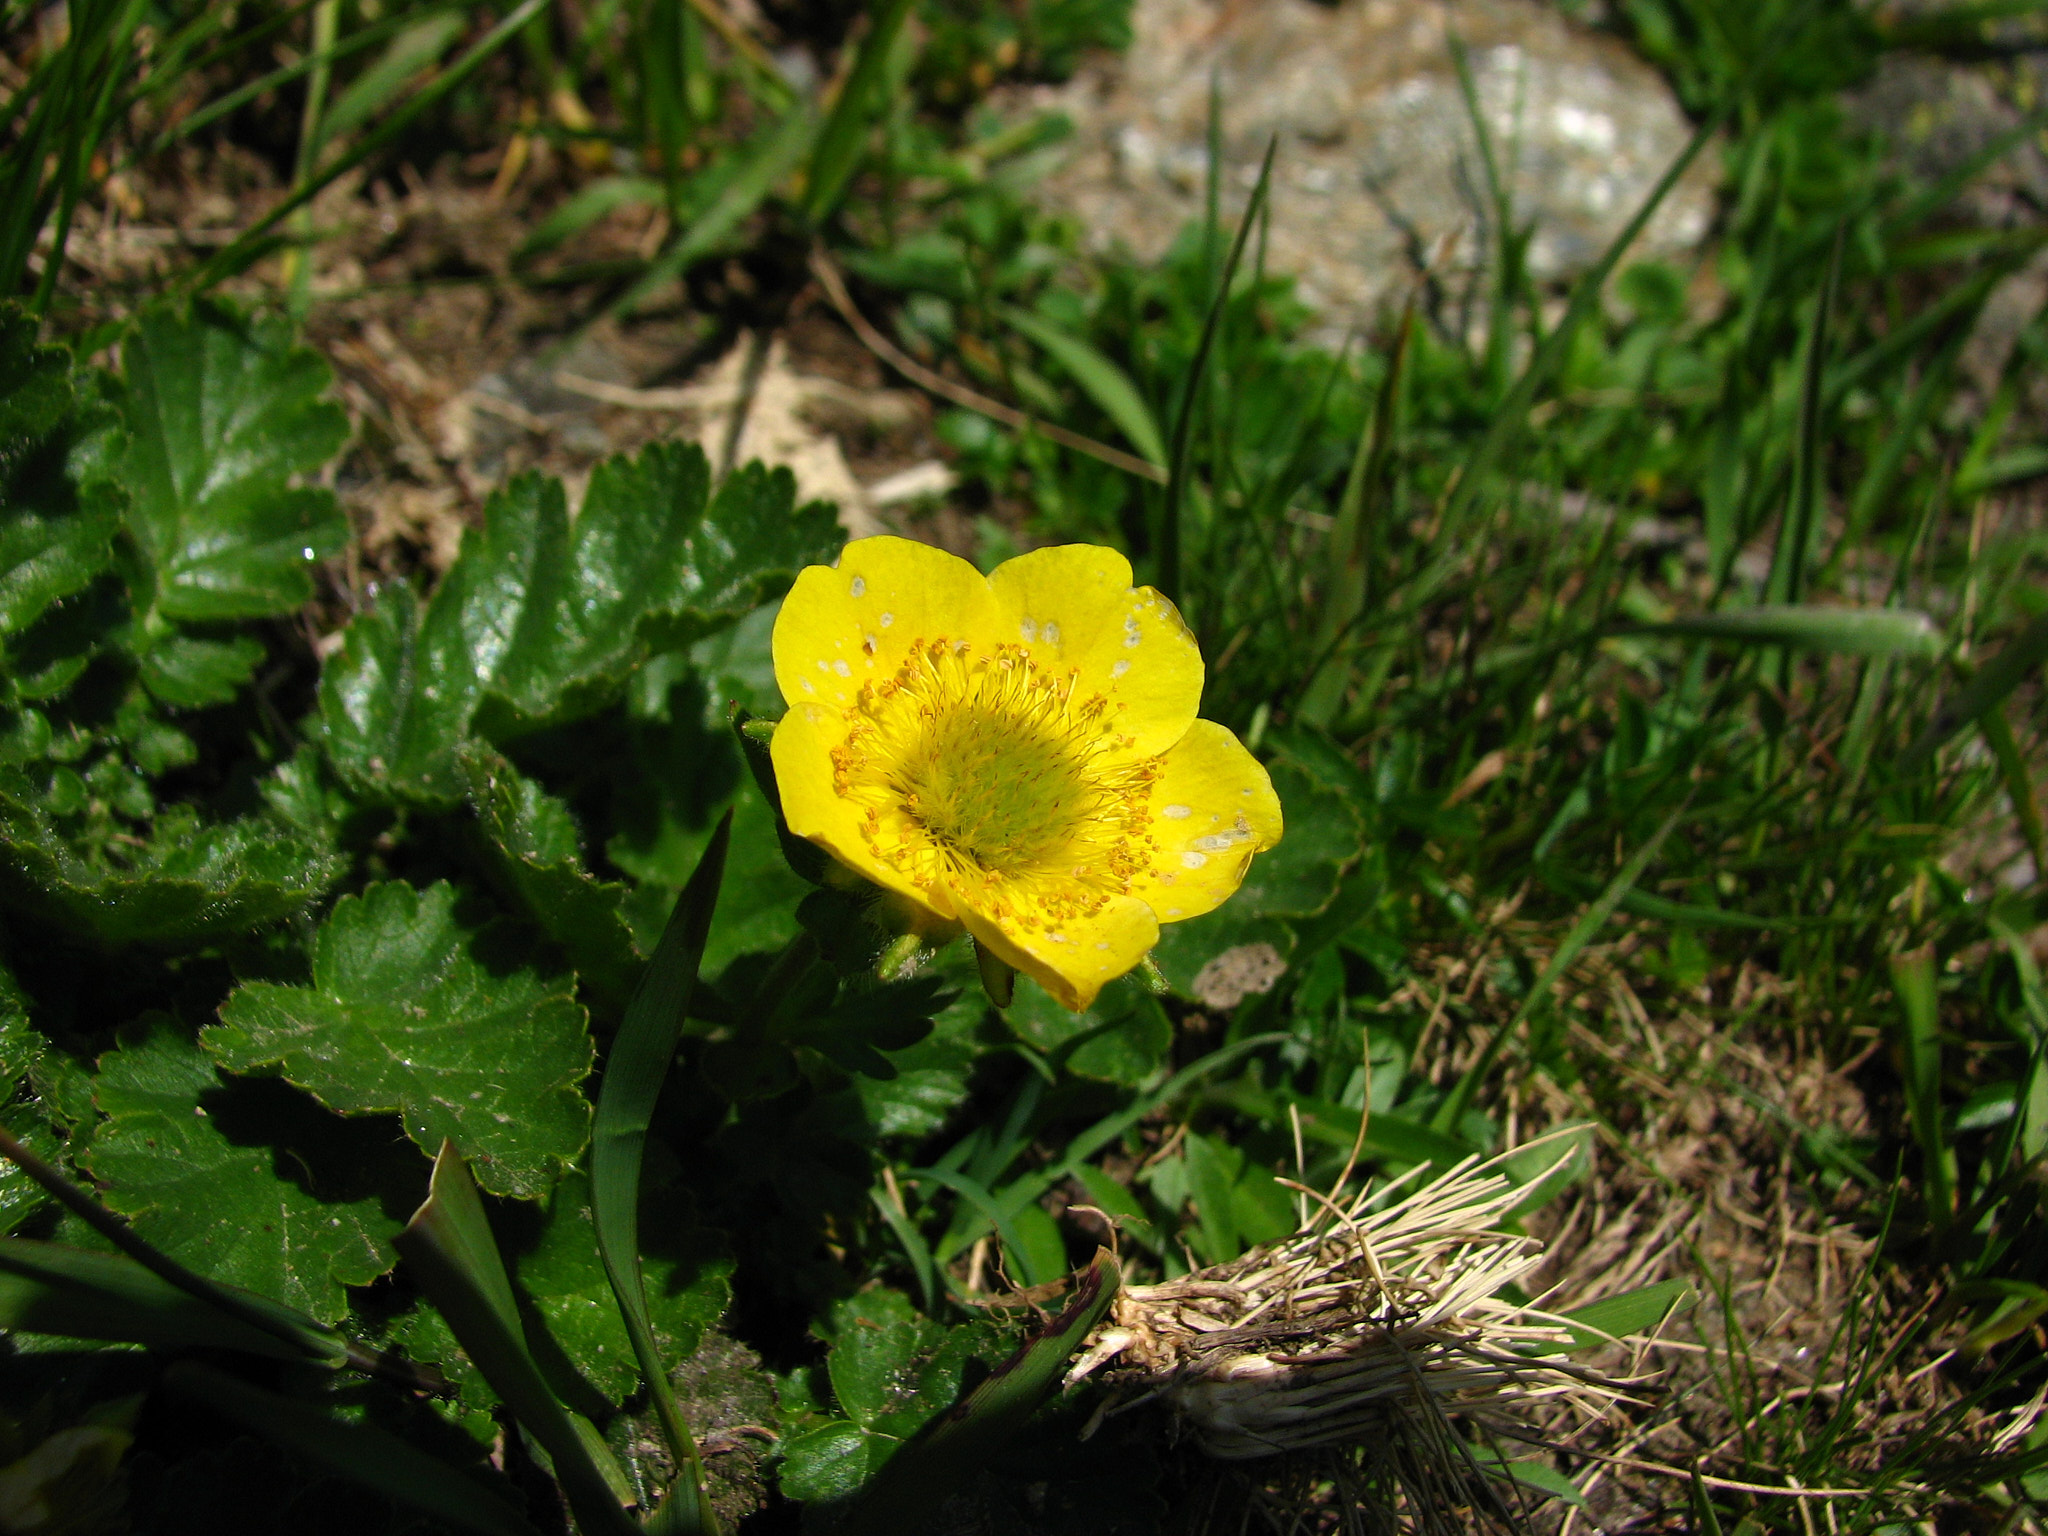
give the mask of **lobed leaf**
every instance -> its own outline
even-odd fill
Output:
[[[461,555],[424,611],[409,590],[397,584],[355,625],[322,680],[322,718],[329,751],[344,775],[365,794],[389,801],[451,807],[464,791],[458,755],[470,728],[497,742],[588,716],[616,700],[632,672],[653,650],[677,648],[720,629],[785,588],[803,565],[829,559],[838,542],[837,524],[821,504],[793,510],[795,482],[789,472],[750,465],[731,476],[706,506],[710,471],[699,448],[655,443],[635,458],[615,458],[599,467],[573,524],[560,483],[525,474],[490,500],[484,529],[466,535]]]
[[[640,967],[630,926],[622,912],[628,887],[595,879],[583,868],[577,824],[567,806],[521,775],[500,755],[478,748],[464,757],[470,803],[501,884],[525,915],[557,942],[579,977],[603,996],[621,997]]]
[[[422,1151],[450,1142],[477,1161],[485,1189],[527,1199],[544,1195],[581,1150],[589,1134],[589,1106],[579,1088],[593,1063],[593,1048],[570,975],[540,973],[520,963],[519,936],[504,923],[477,924],[458,913],[456,889],[443,881],[423,890],[388,882],[340,901],[313,941],[311,984],[246,983],[221,1008],[221,1023],[202,1035],[207,1052],[229,1071],[274,1071],[342,1114],[396,1112]]]
[[[171,1257],[217,1281],[282,1301],[324,1322],[341,1318],[349,1308],[344,1286],[368,1284],[392,1266],[388,1243],[398,1228],[373,1192],[345,1200],[326,1200],[313,1190],[301,1150],[272,1144],[231,1121],[223,1124],[222,1082],[189,1033],[172,1019],[161,1015],[122,1035],[119,1047],[102,1058],[92,1087],[95,1104],[109,1118],[96,1129],[81,1161],[105,1187],[107,1204],[132,1218],[137,1233]]]
[[[109,949],[130,943],[182,947],[238,933],[291,916],[324,893],[342,871],[339,859],[312,837],[260,816],[209,826],[192,819],[161,818],[154,839],[119,864],[89,861],[62,838],[44,810],[38,790],[18,771],[0,769],[0,900]]]
[[[128,525],[153,589],[137,605],[163,618],[181,620],[245,619],[290,612],[312,596],[311,565],[344,547],[348,524],[330,490],[296,482],[321,470],[348,438],[348,419],[339,406],[323,398],[331,373],[317,353],[294,345],[288,322],[244,320],[220,305],[199,302],[184,314],[161,308],[144,314],[124,350],[128,447],[122,474],[129,493]]]
[[[93,413],[79,402],[65,352],[35,345],[36,324],[12,304],[0,308],[0,635],[19,636],[54,603],[84,588],[111,565],[111,540],[119,526],[118,497],[112,485],[97,476],[82,485],[74,463],[73,447],[95,424]]]

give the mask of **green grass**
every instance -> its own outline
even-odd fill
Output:
[[[1861,1531],[1931,1519],[2011,1530],[2048,1486],[2048,1437],[2036,1428],[1993,1446],[1989,1426],[2041,1389],[2048,1002],[2031,936],[2043,926],[2040,673],[2048,643],[2037,488],[2048,454],[2033,406],[2048,320],[2030,320],[1987,399],[1959,371],[1961,347],[1992,289],[2038,253],[2039,232],[1971,228],[1958,198],[1993,155],[1933,187],[1899,177],[1836,102],[1894,47],[1976,50],[2007,5],[1888,25],[1839,0],[1629,0],[1612,25],[1672,79],[1726,188],[1703,272],[1614,262],[1557,305],[1513,259],[1526,230],[1491,230],[1492,271],[1422,285],[1408,310],[1339,357],[1316,350],[1286,278],[1259,269],[1254,228],[1190,227],[1156,267],[1097,257],[1014,176],[1046,131],[994,125],[975,100],[1002,71],[1055,71],[1122,33],[1120,8],[1091,0],[878,7],[849,29],[820,25],[840,89],[809,103],[691,6],[443,7],[410,19],[325,0],[287,10],[75,5],[70,43],[36,57],[7,111],[0,282],[84,357],[127,327],[102,297],[29,259],[44,231],[58,243],[107,164],[148,175],[174,140],[266,135],[294,102],[285,199],[231,245],[168,280],[179,296],[242,279],[284,242],[318,237],[290,215],[336,177],[529,134],[601,151],[579,189],[527,237],[522,271],[633,200],[667,208],[667,244],[582,290],[572,325],[656,307],[670,279],[744,253],[787,303],[822,244],[907,351],[978,390],[1146,461],[1157,479],[951,408],[937,430],[986,517],[984,547],[1077,538],[1115,543],[1180,602],[1211,664],[1205,708],[1274,760],[1295,832],[1280,890],[1160,957],[1168,995],[1127,986],[1079,1023],[1025,998],[1005,1021],[960,1003],[911,1071],[937,1106],[848,1086],[889,1039],[790,1032],[768,1050],[704,1040],[655,1133],[737,1262],[738,1329],[783,1372],[784,1427],[819,1446],[872,1427],[831,1413],[818,1341],[933,1325],[859,1316],[851,1294],[879,1279],[960,1325],[970,1264],[1040,1285],[1083,1256],[1046,1204],[1070,1182],[1117,1216],[1139,1272],[1174,1275],[1287,1230],[1298,1112],[1309,1181],[1333,1179],[1358,1135],[1377,1170],[1448,1158],[1569,1113],[1593,1121],[1603,1151],[1539,1222],[1620,1176],[1656,1177],[1661,1101],[1615,1064],[1664,1031],[1686,1091],[1742,1122],[1778,1198],[1867,1242],[1801,1372],[1833,1390],[1787,1393],[1750,1263],[1698,1251],[1677,1267],[1705,1292],[1693,1397],[1637,1458],[1702,1474],[1627,1482],[1677,1529],[1811,1531],[1817,1507],[1743,1486],[1846,1488],[1825,1518]],[[741,802],[727,905],[790,886],[778,864],[747,864],[739,762],[698,721],[734,680],[753,637],[724,656],[669,647],[602,727],[624,762],[681,754],[715,785],[691,811],[545,729],[498,742],[569,820],[567,868],[632,838],[637,794],[694,858],[719,803]],[[400,810],[328,775],[344,891],[374,879],[466,879],[523,912],[476,859],[458,792]],[[120,1000],[210,1017],[228,977],[298,976],[276,929],[163,966]],[[709,973],[727,1024],[833,955],[714,939]],[[1276,942],[1290,961],[1279,986],[1223,1011],[1190,1000],[1198,959],[1233,941]],[[1843,1070],[1865,1112],[1844,1131],[1724,1064],[1724,1046],[1797,1070]],[[1346,1528],[1321,1501],[1357,1471],[1289,1471],[1313,1529]],[[201,746],[250,780],[290,757],[289,739],[250,753],[226,730]],[[613,855],[654,907],[689,870]],[[46,969],[22,959],[30,1017],[56,1005]],[[113,1039],[89,1019],[63,1026],[80,1061]],[[618,1016],[577,952],[599,1021]]]

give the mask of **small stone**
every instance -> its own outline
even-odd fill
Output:
[[[1217,955],[1204,965],[1193,980],[1192,989],[1195,998],[1205,1006],[1220,1011],[1233,1010],[1246,996],[1270,992],[1287,968],[1287,963],[1272,944],[1261,942],[1236,946]]]
[[[1534,0],[1350,0],[1332,7],[1304,0],[1137,0],[1128,54],[1091,65],[1066,85],[1013,96],[1012,105],[1066,112],[1077,128],[1066,160],[1040,186],[1045,205],[1075,214],[1099,247],[1122,246],[1141,259],[1156,260],[1188,222],[1203,216],[1211,76],[1222,100],[1222,213],[1233,223],[1246,205],[1269,139],[1278,135],[1267,267],[1295,275],[1300,296],[1321,313],[1331,340],[1372,323],[1386,304],[1398,302],[1441,238],[1452,236],[1451,269],[1485,268],[1497,248],[1483,162],[1451,54],[1450,38],[1461,38],[1517,222],[1536,225],[1528,260],[1537,278],[1565,281],[1592,266],[1689,141],[1693,130],[1663,77],[1617,41],[1575,24]],[[1713,208],[1713,155],[1699,157],[1651,221],[1632,258],[1682,258],[1707,235]]]

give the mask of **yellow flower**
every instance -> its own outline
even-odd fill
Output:
[[[917,542],[878,536],[849,543],[836,566],[804,569],[783,605],[772,637],[775,672],[789,709],[772,738],[773,763],[789,827],[869,880],[908,899],[943,924],[961,924],[988,953],[1033,977],[1071,1010],[1086,1009],[1103,985],[1135,966],[1157,941],[1159,924],[1207,913],[1238,889],[1253,854],[1274,846],[1282,832],[1281,809],[1265,770],[1226,728],[1196,718],[1204,672],[1196,643],[1171,603],[1152,588],[1134,588],[1128,561],[1112,549],[1079,544],[1038,550],[1005,563],[986,579],[968,562]]]

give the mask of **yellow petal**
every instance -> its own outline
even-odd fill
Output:
[[[1162,753],[1185,733],[1200,704],[1204,667],[1195,641],[1173,604],[1152,588],[1133,588],[1130,563],[1116,550],[1093,545],[1067,545],[1036,550],[1004,563],[987,580],[1002,618],[998,639],[1027,646],[1035,663],[1077,670],[1079,696],[1102,695],[1112,703],[1118,733],[1135,738],[1132,750],[1141,757]]]
[[[842,735],[838,711],[813,703],[794,705],[778,724],[771,742],[771,755],[785,819],[792,832],[818,845],[857,873],[944,919],[952,919],[950,893],[941,888],[923,888],[873,852],[863,824],[864,812],[855,802],[836,793],[830,752]]]
[[[896,672],[913,644],[943,638],[993,641],[1000,623],[984,577],[971,564],[941,550],[902,538],[879,536],[846,544],[836,567],[809,566],[799,574],[778,615],[772,639],[775,674],[786,702],[793,708],[802,703],[850,707],[864,681],[887,679]]]
[[[1088,1009],[1103,986],[1132,969],[1158,941],[1158,926],[1149,908],[1141,901],[1127,897],[1114,899],[1098,913],[1047,928],[1007,928],[961,904],[958,918],[977,941],[1015,969],[1032,977],[1065,1007],[1076,1012]]]
[[[1239,888],[1253,854],[1273,847],[1283,834],[1282,810],[1266,770],[1227,728],[1199,719],[1162,759],[1162,771],[1151,788],[1149,833],[1154,845],[1150,870],[1133,882],[1132,893],[1147,902],[1161,923],[1193,917],[1214,909]]]

